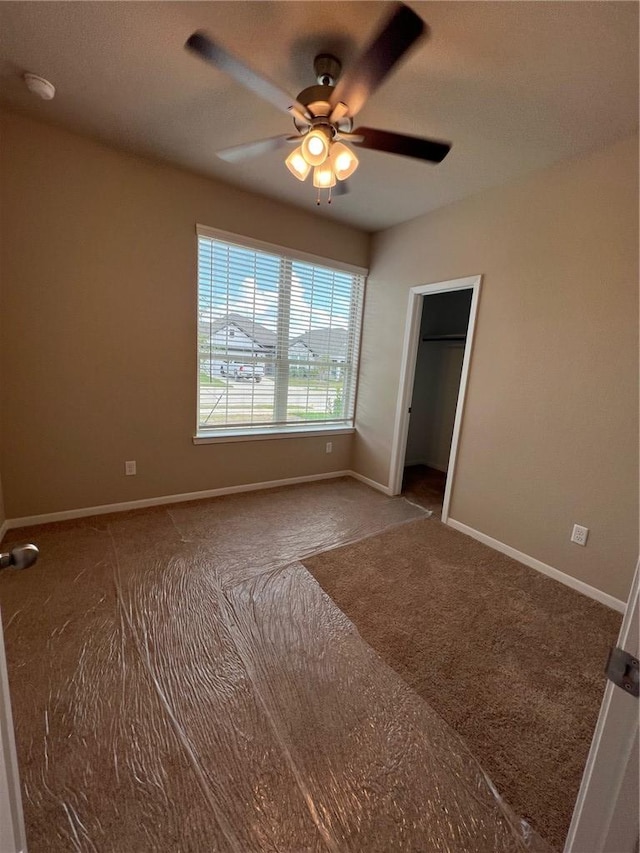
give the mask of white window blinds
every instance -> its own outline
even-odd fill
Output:
[[[219,238],[198,227],[198,356],[199,360],[198,435],[214,435],[219,431],[245,433],[283,429],[301,430],[322,427],[353,425],[364,283],[364,274],[282,254],[275,248],[265,250]]]

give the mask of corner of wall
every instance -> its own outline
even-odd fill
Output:
[[[313,435],[271,440],[265,453],[265,443],[194,446],[192,439],[196,408],[196,223],[357,266],[365,266],[371,250],[369,232],[166,163],[150,159],[12,111],[1,114],[2,248],[1,368],[3,380],[1,448],[5,514],[9,519],[304,476],[311,476],[349,469],[352,435],[335,436],[332,455],[326,456],[324,439]],[[123,462],[137,459],[137,477],[124,477]],[[39,234],[39,252],[27,248],[33,232]],[[28,397],[30,418],[19,417]],[[39,471],[35,484],[29,473]]]
[[[381,483],[386,478],[392,451],[406,312],[411,287],[482,272],[483,282],[451,508],[454,517],[469,527],[617,599],[625,598],[637,557],[638,539],[637,429],[638,347],[638,139],[636,133],[602,148],[489,189],[372,236],[369,287],[365,308],[356,432],[350,469]],[[569,542],[570,525],[577,522],[593,529],[587,551]],[[601,476],[594,477],[583,459],[597,458]]]

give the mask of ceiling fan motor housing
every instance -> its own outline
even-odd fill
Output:
[[[317,84],[304,89],[297,97],[298,102],[307,108],[313,118],[305,124],[301,123],[294,115],[294,125],[299,132],[306,132],[310,126],[323,125],[331,126],[328,119],[332,109],[330,101],[334,86]]]
[[[311,111],[313,115],[317,116],[322,115],[329,115],[330,107],[330,100],[333,90],[333,86],[325,85],[314,85],[305,89],[297,95],[297,100]]]
[[[309,109],[311,115],[315,117],[314,125],[319,123],[326,124],[322,120],[331,114],[331,96],[342,67],[340,62],[335,56],[328,54],[318,54],[314,60],[314,68],[317,78],[317,84],[308,87],[298,94],[297,101]],[[301,131],[305,128],[294,120],[297,129]]]
[[[294,124],[299,132],[304,132],[311,126],[323,125],[334,135],[339,130],[350,130],[352,123],[350,119],[345,121],[342,117],[339,121],[330,122],[327,120],[332,112],[331,99],[334,88],[342,69],[341,63],[334,55],[322,53],[316,56],[314,60],[314,68],[317,78],[317,84],[308,87],[298,94],[297,101],[306,107],[314,118],[307,125],[301,124],[294,116]]]

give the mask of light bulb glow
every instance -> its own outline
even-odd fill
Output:
[[[309,139],[308,148],[309,152],[315,156],[322,154],[324,150],[324,146],[322,140],[315,136],[314,136]]]
[[[338,180],[344,180],[350,177],[354,173],[360,163],[352,150],[343,143],[338,141],[333,143],[331,147],[330,158],[332,167]]]
[[[307,177],[311,169],[311,167],[303,157],[301,147],[299,146],[285,159],[285,164],[289,170],[295,177],[301,181],[304,181]]]
[[[333,187],[336,183],[336,177],[330,165],[326,164],[324,165],[315,167],[313,175],[313,186],[320,189]]]
[[[307,133],[304,138],[301,145],[301,153],[307,163],[311,166],[319,166],[324,163],[329,154],[330,142],[328,132],[321,127],[316,127]]]

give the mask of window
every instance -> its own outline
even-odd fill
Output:
[[[292,253],[198,226],[198,347],[199,369],[197,438],[226,438],[349,428],[353,426],[365,270]]]

